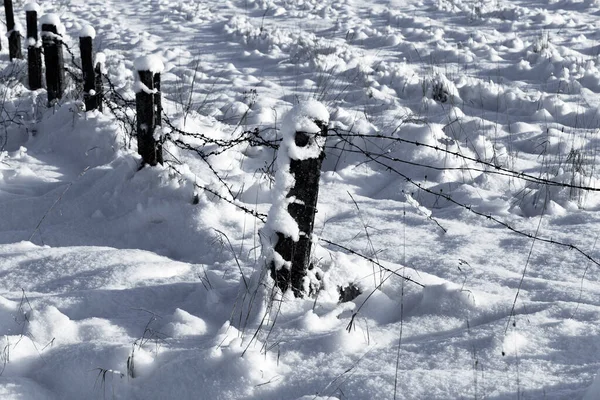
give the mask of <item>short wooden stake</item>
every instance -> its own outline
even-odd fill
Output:
[[[21,48],[21,35],[19,31],[15,27],[15,21],[14,16],[13,5],[12,0],[4,0],[4,5],[6,17],[7,33],[9,45],[9,56],[11,61],[14,59],[23,59]]]
[[[84,99],[86,111],[88,111],[100,108],[101,110],[101,98],[96,89],[97,81],[93,58],[93,39],[95,36],[95,32],[92,27],[86,26],[81,31],[79,39],[83,76],[84,90]]]
[[[322,148],[320,154],[312,158],[307,158],[302,160],[291,158],[289,166],[289,173],[294,177],[295,183],[287,195],[287,199],[294,198],[287,206],[287,211],[298,225],[300,234],[298,241],[277,231],[277,242],[274,247],[274,251],[290,266],[277,269],[273,260],[270,265],[271,275],[278,287],[284,292],[291,287],[295,297],[302,297],[307,294],[305,282],[309,270],[313,268],[311,260],[312,236],[318,196],[321,165],[325,155]],[[300,149],[310,145],[315,146],[315,136],[327,136],[327,121],[312,120],[321,132],[316,134],[299,131],[295,133],[294,141],[295,146]]]
[[[103,110],[103,88],[102,75],[103,71],[102,64],[103,63],[97,62],[94,69],[94,79],[95,87],[96,105],[98,110],[101,111]]]
[[[156,140],[154,136],[157,126],[161,126],[162,108],[160,88],[160,73],[163,68],[162,62],[156,56],[146,56],[136,59],[134,66],[138,74],[139,80],[136,84],[137,139],[138,145],[138,152],[142,157],[144,163],[153,166],[163,162],[162,147],[160,140]]]
[[[32,90],[36,90],[42,88],[42,61],[41,44],[38,39],[38,29],[37,18],[39,7],[36,3],[28,3],[26,6],[27,40],[28,48],[28,76],[29,88]]]
[[[155,125],[159,127],[162,126],[162,99],[161,86],[160,73],[156,73],[153,78],[154,84],[154,88],[157,92],[154,94],[155,120]],[[158,163],[163,164],[163,158],[162,143],[156,143],[157,149],[157,159]]]
[[[64,61],[62,45],[62,37],[58,32],[57,24],[60,24],[58,17],[52,14],[47,14],[42,17],[41,21],[42,39],[46,69],[46,81],[48,96],[48,106],[62,98],[64,87],[65,78]]]

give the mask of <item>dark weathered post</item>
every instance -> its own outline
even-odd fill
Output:
[[[95,93],[97,104],[97,109],[102,112],[103,106],[102,100],[103,98],[103,86],[102,75],[104,71],[105,56],[104,53],[97,53],[94,63],[95,63],[94,71],[95,75]]]
[[[46,14],[40,19],[42,40],[43,46],[46,69],[46,83],[48,95],[48,104],[50,105],[62,98],[64,87],[65,78],[64,63],[62,44],[62,34],[64,34],[64,26],[62,25],[58,16],[54,14]]]
[[[271,276],[279,288],[284,292],[290,287],[296,297],[303,297],[310,289],[307,275],[313,267],[311,261],[312,235],[318,197],[319,183],[321,165],[324,158],[324,146],[327,130],[329,115],[324,106],[316,102],[306,102],[297,106],[286,120],[283,132],[284,137],[278,153],[278,172],[276,178],[276,190],[288,191],[286,194],[279,193],[269,213],[267,224],[274,233],[276,242],[273,248],[273,256],[270,262]]]
[[[155,125],[160,127],[162,124],[162,102],[160,73],[156,73],[153,78],[154,84],[154,88],[156,92],[154,95],[155,115]],[[157,143],[157,160],[162,166],[163,162],[163,158],[162,143]]]
[[[83,76],[84,90],[84,100],[86,111],[93,110],[99,108],[100,97],[96,91],[96,79],[93,58],[93,40],[95,37],[95,31],[92,26],[87,25],[79,32],[79,41]]]
[[[21,48],[21,36],[19,27],[15,25],[13,6],[12,0],[4,0],[4,5],[6,17],[7,33],[9,45],[9,56],[11,61],[14,59],[23,59]]]
[[[38,31],[37,18],[40,8],[37,3],[33,2],[25,4],[26,15],[27,31],[28,59],[28,76],[29,88],[33,91],[42,87],[42,72],[41,43],[38,38]]]
[[[161,119],[161,110],[160,74],[164,68],[162,61],[156,56],[144,56],[135,60],[134,65],[138,78],[135,85],[136,97],[137,127],[137,132],[138,152],[142,157],[144,163],[153,166],[163,162],[162,149],[161,143],[154,138],[155,131]]]

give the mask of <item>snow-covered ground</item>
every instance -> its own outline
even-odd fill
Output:
[[[88,24],[96,29],[95,48],[106,55],[106,71],[115,91],[128,100],[134,99],[134,59],[151,53],[163,60],[162,89],[166,116],[179,130],[202,134],[194,138],[171,130],[163,166],[143,168],[122,115],[134,116],[130,102],[87,113],[82,110],[81,92],[72,81],[64,100],[47,109],[45,90],[28,91],[25,62],[9,63],[5,37],[0,55],[0,349],[0,399],[600,399],[600,209],[600,176],[595,165],[600,145],[600,3],[596,0],[203,0],[47,0],[40,12],[59,14],[76,59],[79,33]],[[225,144],[254,128],[262,139],[277,144],[288,110],[307,99],[323,103],[331,117],[316,220],[314,256],[324,274],[319,295],[303,299],[272,297],[259,234],[274,197],[275,151],[266,145]],[[351,302],[339,303],[339,287],[356,284],[363,293]],[[25,27],[24,2],[15,1],[16,18]],[[67,65],[78,74],[67,52]]]

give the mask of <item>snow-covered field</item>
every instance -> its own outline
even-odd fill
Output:
[[[204,0],[46,0],[41,9],[59,15],[78,65],[78,32],[88,24],[96,29],[95,48],[105,53],[110,99],[134,99],[133,60],[142,55],[157,54],[166,66],[161,78],[165,115],[175,128],[203,135],[193,137],[164,126],[171,139],[165,145],[165,166],[143,168],[123,116],[134,117],[132,103],[113,103],[102,112],[82,112],[81,92],[72,80],[64,100],[47,109],[45,90],[28,91],[25,60],[10,63],[4,36],[0,60],[0,399],[600,399],[600,203],[600,175],[595,165],[600,147],[600,0]],[[266,144],[278,143],[288,110],[307,99],[323,103],[331,117],[316,220],[314,257],[324,274],[317,297],[272,297],[259,234],[275,194],[276,152]],[[351,302],[339,303],[339,288],[354,283],[363,293]],[[263,143],[226,144],[255,128]],[[15,1],[16,19],[25,25],[24,2]],[[72,74],[78,73],[68,52],[64,54]]]

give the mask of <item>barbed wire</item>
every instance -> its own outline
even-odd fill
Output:
[[[324,238],[320,238],[318,240],[341,249],[349,253],[357,256],[376,265],[383,270],[392,274],[405,280],[413,283],[421,287],[425,287],[425,285],[411,278],[401,274],[391,269],[384,266],[378,261],[368,256],[362,254],[350,248]]]
[[[494,174],[499,175],[516,178],[528,182],[551,186],[589,191],[600,191],[600,188],[581,185],[576,185],[535,176],[522,171],[515,171],[498,164],[465,155],[461,152],[449,150],[436,145],[432,145],[417,141],[398,137],[378,134],[374,135],[353,133],[348,131],[345,133],[336,129],[329,129],[334,132],[336,137],[343,139],[344,143],[348,144],[348,138],[375,139],[387,140],[431,149],[443,153],[468,161],[488,167],[489,169],[482,169],[470,166],[458,167],[440,167],[413,162],[388,155],[384,153],[377,154],[377,158],[382,158],[387,160],[440,171],[460,170]],[[347,149],[343,150],[359,153],[363,152],[359,150],[353,151]],[[336,148],[332,145],[331,148]]]
[[[437,192],[425,187],[394,167],[381,161],[381,159],[394,162],[409,164],[415,166],[440,170],[467,170],[485,173],[494,173],[544,185],[595,191],[600,191],[600,188],[597,188],[554,181],[534,176],[523,172],[519,172],[479,159],[467,156],[461,153],[445,149],[439,146],[431,145],[411,140],[383,135],[362,135],[350,132],[342,133],[338,130],[331,129],[340,140],[350,147],[344,150],[363,155],[369,160],[395,173],[420,190],[439,197],[476,215],[490,220],[519,235],[542,242],[574,250],[591,262],[600,267],[600,262],[577,246],[571,243],[566,243],[550,238],[541,237],[517,228],[495,216],[478,211],[470,205],[459,202],[443,192]],[[391,140],[408,144],[425,147],[492,168],[491,170],[471,167],[438,167],[405,160],[382,153],[372,153],[352,142],[353,137],[376,139]],[[323,238],[322,241],[368,260],[373,261],[368,257],[347,247]],[[200,137],[213,141],[200,134],[195,134],[178,129],[178,133],[195,137]],[[268,141],[268,146],[274,149],[278,147],[278,141]],[[236,145],[245,141],[241,135],[233,141]],[[232,142],[222,141],[213,144],[230,146]],[[336,146],[329,146],[330,150]],[[218,174],[213,169],[213,173]]]
[[[71,62],[78,70],[82,70],[82,68],[76,61],[76,57],[70,46],[64,41],[61,40],[61,43],[70,55],[71,57]]]
[[[210,188],[207,186],[199,184],[193,181],[194,187],[205,191],[210,193],[216,197],[234,206],[247,214],[249,214],[258,219],[265,224],[267,220],[267,214],[261,213],[255,210],[250,209],[235,199],[229,199],[219,193],[215,190]],[[171,162],[167,161],[167,165],[169,168],[180,176],[184,176]]]
[[[373,162],[398,175],[420,190],[441,198],[478,216],[494,222],[516,234],[550,244],[574,250],[594,264],[600,267],[600,262],[574,244],[562,242],[551,238],[537,237],[533,234],[519,229],[493,215],[481,212],[468,205],[453,199],[450,195],[432,190],[415,181],[390,163],[405,164],[440,171],[449,171],[454,170],[496,174],[517,179],[536,184],[589,191],[600,191],[600,188],[557,181],[536,176],[520,171],[515,171],[495,163],[466,155],[462,152],[450,150],[441,146],[429,144],[396,136],[380,134],[361,134],[332,127],[329,131],[334,133],[333,137],[339,139],[344,146],[341,150],[337,144],[327,144],[326,149],[333,149],[363,155],[368,162]],[[250,130],[244,130],[230,139],[222,139],[212,138],[200,132],[192,132],[176,127],[167,115],[161,120],[173,133],[200,141],[199,145],[193,145],[170,134],[163,135],[162,143],[169,142],[178,148],[195,153],[203,160],[220,184],[224,186],[230,198],[209,187],[194,182],[194,186],[211,194],[265,223],[267,215],[248,208],[236,198],[230,187],[212,166],[208,157],[220,154],[242,144],[253,146],[263,146],[277,151],[281,139],[266,140],[262,135],[266,130],[261,131],[258,127]],[[393,156],[389,154],[383,149],[378,153],[370,152],[353,142],[356,138],[394,142],[427,148],[464,160],[465,166],[456,167],[427,165]],[[103,74],[103,78],[109,87],[101,94],[110,111],[127,129],[129,136],[135,136],[135,118],[131,118],[126,110],[135,108],[135,100],[126,99],[118,90],[107,74]],[[373,262],[370,258],[345,246],[322,238],[323,242]],[[474,163],[485,167],[468,166],[466,162]],[[214,146],[213,150],[206,152],[204,146]],[[172,165],[168,165],[171,169],[179,173]],[[392,271],[378,264],[380,268]],[[401,277],[410,281],[409,277]]]
[[[458,206],[478,216],[488,219],[519,235],[542,242],[574,250],[591,262],[600,267],[600,262],[577,246],[573,244],[558,241],[551,238],[539,237],[531,233],[526,232],[516,228],[508,223],[501,220],[498,217],[478,211],[471,206],[455,200],[450,196],[442,192],[437,192],[425,187],[397,169],[393,166],[384,163],[368,152],[346,138],[341,137],[341,139],[346,141],[348,145],[352,146],[373,162],[382,166],[398,175],[417,188],[425,192],[442,198],[457,206]]]
[[[259,146],[264,146],[276,150],[281,139],[268,140],[262,137],[262,133],[273,129],[271,128],[266,128],[261,131],[258,127],[248,130],[243,130],[238,136],[228,140],[211,138],[201,133],[197,132],[184,131],[184,130],[176,127],[170,120],[168,116],[164,116],[162,120],[168,126],[171,131],[183,136],[190,137],[202,141],[202,146],[211,145],[215,145],[219,149],[208,152],[203,152],[204,156],[216,155],[220,154],[240,144],[247,144],[254,147]]]
[[[73,51],[69,45],[61,39],[60,43],[64,47],[71,57],[70,61],[77,71],[83,73],[82,67],[76,62],[76,57]],[[64,69],[67,74],[71,77],[71,79],[77,83],[83,83],[83,78],[75,73],[68,65],[64,65]],[[43,46],[42,48],[42,55],[43,53]]]
[[[438,171],[467,171],[493,174],[518,179],[526,182],[556,187],[596,192],[600,191],[600,187],[596,187],[557,181],[530,174],[523,171],[516,171],[495,163],[466,155],[459,151],[453,151],[440,146],[394,136],[379,134],[360,134],[349,131],[344,131],[331,127],[328,132],[334,132],[336,137],[345,139],[343,143],[348,144],[346,139],[353,138],[385,140],[427,148],[470,162],[481,165],[487,168],[480,168],[468,165],[460,166],[434,166],[403,159],[388,154],[384,151],[376,154],[377,158]],[[281,139],[269,140],[264,139],[258,129],[242,132],[246,134],[231,140],[221,140],[209,138],[203,134],[186,131],[175,127],[166,116],[163,120],[176,133],[202,140],[207,144],[213,144],[221,149],[204,154],[208,155],[219,154],[241,143],[247,143],[253,146],[264,146],[277,150]],[[335,145],[328,144],[326,148],[331,150],[335,149],[352,153],[362,154],[362,150],[340,149]]]

